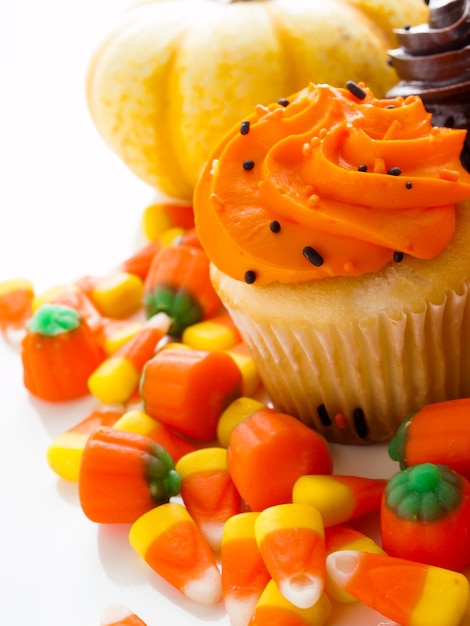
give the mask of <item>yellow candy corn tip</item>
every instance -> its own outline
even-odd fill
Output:
[[[32,283],[26,279],[19,278],[15,279],[10,279],[0,282],[0,296],[12,293],[16,291],[26,291],[32,294],[34,293],[34,289]]]
[[[223,531],[223,541],[226,542],[243,538],[253,538],[255,534],[254,526],[257,518],[259,517],[259,512],[249,511],[234,515],[225,521]]]
[[[324,587],[324,581],[319,577],[306,573],[298,573],[288,578],[278,581],[278,588],[283,597],[300,609],[306,609],[310,608],[316,604],[322,595]]]

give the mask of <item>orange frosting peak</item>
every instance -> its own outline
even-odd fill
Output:
[[[377,99],[366,87],[353,85],[350,90],[312,84],[282,103],[256,107],[255,112],[226,136],[203,171],[195,192],[194,203],[196,226],[200,240],[211,260],[219,269],[236,279],[263,285],[278,281],[294,283],[334,276],[355,275],[377,271],[407,254],[423,259],[434,258],[447,246],[455,230],[455,203],[470,197],[470,176],[461,165],[459,155],[464,143],[465,131],[431,127],[430,116],[418,97]]]

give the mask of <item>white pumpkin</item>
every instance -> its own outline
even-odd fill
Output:
[[[202,166],[221,137],[259,103],[267,104],[292,94],[312,82],[343,86],[347,80],[364,81],[380,97],[397,81],[396,73],[388,64],[387,50],[394,45],[393,28],[427,21],[427,8],[422,0],[264,0],[225,2],[210,0],[147,0],[124,14],[121,20],[96,52],[90,64],[87,88],[89,108],[97,128],[109,145],[140,178],[169,195],[189,201]]]

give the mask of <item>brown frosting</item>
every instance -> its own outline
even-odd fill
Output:
[[[390,97],[419,95],[432,116],[432,125],[466,129],[470,129],[470,0],[429,0],[429,23],[407,28],[394,30],[400,47],[389,52],[390,59],[400,78],[400,82],[386,95]],[[461,159],[466,169],[470,171],[470,132],[467,136]]]

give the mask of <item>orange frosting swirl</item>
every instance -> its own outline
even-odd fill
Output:
[[[344,89],[312,84],[287,100],[267,107],[260,106],[222,141],[203,171],[195,191],[194,208],[198,235],[211,261],[222,271],[236,279],[262,285],[274,282],[295,283],[335,276],[359,275],[377,271],[408,254],[421,259],[434,258],[447,246],[455,230],[455,203],[470,197],[470,176],[462,167],[459,157],[466,131],[432,127],[429,117],[419,97],[378,99],[365,87]]]

